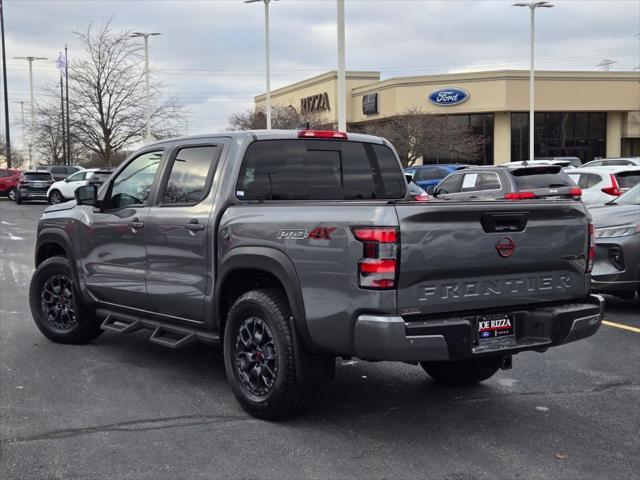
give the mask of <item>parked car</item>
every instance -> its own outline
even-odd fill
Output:
[[[548,199],[580,199],[581,191],[559,165],[530,164],[529,166],[518,166],[514,165],[473,167],[452,173],[436,186],[426,191],[436,199],[458,201],[489,200],[520,200],[541,198]]]
[[[40,219],[34,257],[36,268],[29,287],[30,308],[37,327],[52,342],[88,343],[106,330],[123,334],[147,328],[152,343],[177,349],[196,341],[220,343],[228,382],[243,409],[261,419],[277,419],[295,414],[311,401],[320,384],[334,378],[335,358],[356,356],[365,360],[417,363],[436,381],[451,384],[471,384],[486,380],[502,368],[511,368],[512,355],[526,351],[542,351],[594,335],[602,324],[604,299],[590,293],[589,276],[593,257],[588,214],[582,202],[563,200],[527,202],[457,203],[411,201],[402,167],[390,143],[382,138],[327,130],[232,132],[167,140],[147,145],[123,162],[99,191],[93,184],[77,188],[74,202],[49,206]]]
[[[411,196],[414,200],[419,201],[427,201],[431,198],[426,192],[413,181],[408,181],[408,189]]]
[[[106,170],[95,168],[78,171],[65,179],[52,184],[47,192],[47,197],[50,203],[55,204],[73,199],[75,191],[78,187],[92,183],[98,186],[102,184],[104,180],[111,175],[111,170]]]
[[[571,156],[559,156],[555,157],[536,157],[535,161],[547,161],[552,164],[559,165],[566,167],[578,168],[582,166],[582,162],[579,157]]]
[[[590,208],[595,227],[596,249],[596,259],[592,275],[592,285],[594,290],[615,295],[626,298],[632,298],[636,292],[640,295],[640,183],[625,193],[604,205]]]
[[[10,200],[15,201],[16,190],[19,180],[21,172],[20,170],[12,169],[0,169],[0,196],[7,196]]]
[[[569,176],[582,190],[582,196],[583,202],[589,206],[599,205],[603,205],[619,196],[640,182],[640,167],[619,167],[604,166],[600,167],[585,167],[567,172]]]
[[[431,165],[423,165],[410,167],[405,169],[405,172],[411,175],[414,182],[420,187],[425,190],[431,186],[435,186],[444,178],[452,172],[469,167],[468,165],[460,164],[435,164]]]
[[[26,201],[41,200],[47,200],[47,192],[54,179],[50,172],[43,171],[25,171],[20,174],[17,190],[16,190],[15,203],[19,205]]]
[[[640,166],[640,157],[621,157],[617,158],[607,158],[594,160],[583,165],[584,168],[589,167],[597,167],[606,166],[610,167],[615,166]]]
[[[40,165],[35,169],[38,171],[47,171],[51,173],[55,181],[63,180],[69,176],[81,170],[84,170],[84,167],[80,166],[56,165]]]

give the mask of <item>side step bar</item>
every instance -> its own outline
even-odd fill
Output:
[[[185,326],[178,326],[154,319],[155,318],[141,317],[127,313],[111,311],[104,309],[97,309],[95,314],[99,317],[105,317],[100,327],[104,330],[111,331],[117,333],[130,333],[144,328],[153,330],[149,340],[153,343],[170,348],[181,348],[197,341],[205,343],[214,344],[219,343],[220,339],[218,335],[210,332]]]

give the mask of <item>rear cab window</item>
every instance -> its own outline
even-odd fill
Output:
[[[406,194],[406,185],[403,171],[392,150],[386,146],[356,141],[308,140],[263,140],[254,142],[248,147],[243,160],[236,188],[236,196],[242,200],[350,200],[403,199]]]

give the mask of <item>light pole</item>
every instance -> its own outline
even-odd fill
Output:
[[[151,120],[151,102],[150,95],[149,72],[149,44],[148,40],[150,36],[158,36],[163,34],[159,32],[133,32],[129,37],[137,38],[141,37],[144,39],[145,57],[145,91],[146,97],[145,120],[145,141],[150,141],[151,137],[151,130],[150,126]]]
[[[534,69],[534,56],[535,34],[535,8],[550,8],[554,6],[547,1],[537,1],[533,2],[514,3],[513,6],[524,7],[528,7],[530,10],[530,19],[531,23],[530,32],[530,103],[529,134],[529,160],[534,160],[534,112],[535,108]]]
[[[33,128],[34,122],[34,117],[35,103],[34,99],[33,78],[33,72],[32,65],[34,61],[43,60],[49,60],[45,57],[41,57],[27,56],[25,57],[13,57],[14,59],[27,60],[29,67],[29,76],[30,98],[30,111],[31,123],[30,127]]]
[[[4,30],[4,13],[2,0],[0,0],[0,25],[1,33],[2,55],[3,80],[3,84],[5,123],[6,149],[7,169],[12,167],[11,149],[10,130],[9,108],[8,103],[7,71],[6,66],[6,50]]]
[[[337,92],[338,98],[338,131],[346,131],[346,72],[345,49],[345,9],[344,0],[337,0],[337,40],[338,50],[337,48],[338,64]]]
[[[244,3],[250,3],[263,2],[265,7],[265,53],[266,75],[266,118],[267,122],[266,128],[270,131],[272,124],[272,116],[270,83],[270,48],[269,19],[269,5],[272,0],[244,0]]]

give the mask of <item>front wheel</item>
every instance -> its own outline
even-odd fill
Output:
[[[8,193],[8,199],[15,202],[16,198],[16,190],[15,188],[11,188]]]
[[[490,378],[500,369],[496,359],[488,358],[486,359],[475,359],[462,361],[440,362],[421,362],[420,364],[429,376],[433,378],[436,382],[448,385],[467,385],[481,382]]]
[[[17,191],[15,191],[14,194],[14,200],[17,205],[21,205],[22,203],[22,201],[20,193]]]
[[[63,202],[64,198],[61,193],[57,190],[54,190],[50,193],[49,198],[49,202],[52,204],[58,204]]]
[[[235,396],[245,411],[254,417],[267,420],[274,420],[289,417],[299,412],[312,400],[317,389],[317,386],[302,387],[297,381],[292,334],[288,321],[291,315],[286,295],[280,289],[265,289],[247,292],[236,300],[229,312],[224,334],[224,355],[226,374]]]
[[[87,343],[99,336],[102,332],[100,324],[91,311],[87,308],[74,285],[69,261],[63,257],[56,256],[46,260],[37,267],[30,284],[29,296],[31,311],[36,325],[46,338],[54,342],[72,344],[80,344]]]

